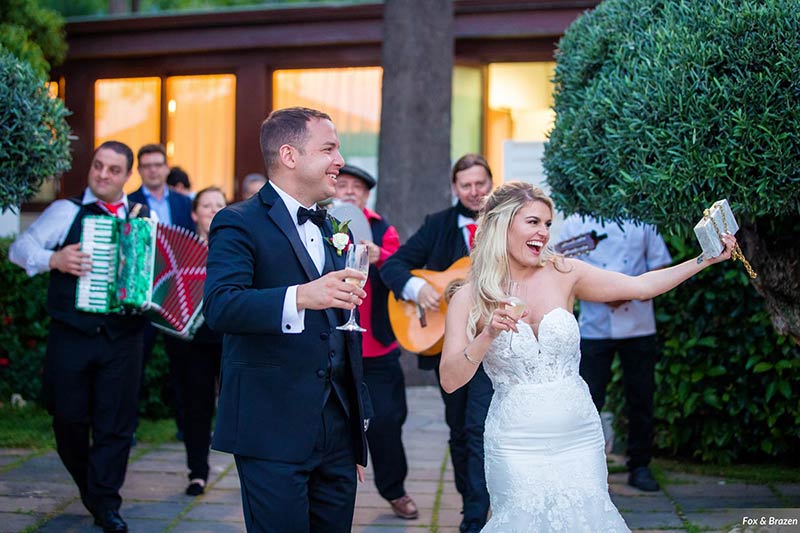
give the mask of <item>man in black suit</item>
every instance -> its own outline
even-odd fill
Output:
[[[451,178],[453,193],[459,201],[454,206],[426,217],[422,227],[393,255],[387,259],[380,271],[381,277],[397,298],[414,301],[426,309],[438,309],[442,295],[422,279],[411,275],[411,269],[424,268],[436,271],[444,271],[457,260],[469,254],[476,227],[477,212],[492,188],[492,175],[488,164],[482,156],[468,153],[454,164]],[[450,430],[449,442],[457,489],[462,496],[464,514],[460,528],[461,532],[478,532],[486,522],[489,506],[489,498],[485,480],[483,444],[484,423],[493,392],[491,382],[481,366],[469,384],[448,395],[439,387],[445,404],[445,418]],[[435,369],[438,383],[440,354],[433,356],[419,356],[419,369]]]
[[[210,233],[204,313],[211,329],[224,333],[220,395],[212,448],[234,454],[240,478],[245,521],[248,531],[307,532],[350,532],[358,477],[362,479],[366,456],[366,421],[369,417],[366,389],[362,381],[361,334],[335,329],[346,321],[345,312],[360,304],[366,293],[343,279],[364,277],[354,270],[344,269],[345,257],[332,243],[333,227],[324,210],[314,210],[315,203],[334,196],[337,176],[343,163],[335,128],[328,114],[305,108],[276,109],[262,124],[260,142],[269,181],[255,196],[225,208],[215,216]]]
[[[127,525],[118,513],[122,502],[119,492],[124,480],[133,432],[135,427],[142,353],[142,334],[145,321],[141,315],[85,312],[76,308],[77,279],[91,270],[91,257],[80,249],[82,221],[87,215],[105,215],[124,219],[135,213],[145,216],[148,208],[136,207],[122,190],[131,174],[134,154],[126,144],[109,140],[96,149],[88,175],[88,186],[80,196],[54,201],[12,245],[9,252],[11,261],[26,269],[29,275],[50,271],[47,306],[51,318],[43,378],[44,401],[52,416],[58,454],[78,487],[82,501],[104,531],[127,531]]]

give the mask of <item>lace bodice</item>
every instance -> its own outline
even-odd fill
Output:
[[[548,383],[579,375],[580,353],[580,335],[578,325],[573,314],[560,307],[554,309],[543,315],[539,327],[538,339],[528,324],[522,321],[518,322],[518,333],[502,332],[492,343],[483,361],[484,369],[491,379],[495,388],[504,385]]]

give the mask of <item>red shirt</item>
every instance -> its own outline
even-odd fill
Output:
[[[384,345],[374,338],[372,334],[371,313],[372,300],[371,289],[371,283],[367,283],[364,288],[366,295],[360,308],[360,323],[367,331],[363,333],[362,347],[363,357],[377,357],[385,355],[398,347],[396,340],[388,346]],[[393,226],[389,226],[384,235],[382,241],[379,258],[375,265],[378,268],[393,254],[397,251],[400,246],[400,241],[398,232]],[[377,220],[381,220],[382,217],[372,210],[365,208],[364,213],[368,221]]]

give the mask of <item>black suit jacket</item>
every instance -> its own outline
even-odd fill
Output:
[[[381,278],[399,300],[402,296],[403,287],[411,277],[410,270],[420,268],[437,271],[445,270],[460,258],[469,255],[469,251],[465,242],[462,229],[458,227],[458,212],[454,206],[445,210],[426,216],[422,227],[383,264],[380,270]]]
[[[168,199],[172,221],[172,225],[182,227],[190,231],[196,231],[196,227],[194,222],[191,217],[192,209],[192,200],[187,196],[170,189]],[[147,198],[143,192],[142,187],[127,196],[130,201],[136,202],[148,206]]]
[[[219,450],[262,459],[295,463],[303,461],[312,453],[320,428],[331,330],[346,321],[345,313],[338,309],[305,310],[303,333],[287,334],[282,332],[283,301],[288,287],[306,283],[320,276],[298,234],[291,215],[271,185],[249,199],[229,206],[215,215],[211,228],[203,313],[212,330],[224,333],[218,411],[212,447]],[[350,426],[357,462],[366,465],[366,441],[363,420],[369,417],[366,389],[363,385],[361,334],[345,332],[347,367],[351,380],[347,391],[351,408]],[[344,268],[345,256],[337,256],[332,247],[327,251],[335,269]],[[322,229],[323,237],[332,236],[332,226],[329,218]]]

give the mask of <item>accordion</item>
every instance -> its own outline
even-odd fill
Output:
[[[79,278],[76,291],[76,309],[96,313],[114,313],[132,309],[144,312],[155,326],[174,336],[190,340],[203,321],[201,312],[208,251],[207,243],[191,232],[182,228],[160,224],[148,218],[136,218],[124,220],[108,216],[87,216],[83,219],[81,235],[81,250],[90,255],[92,266],[91,272]]]

